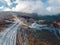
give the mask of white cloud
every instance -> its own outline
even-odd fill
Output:
[[[1,6],[0,9],[3,9],[3,6]]]
[[[10,0],[5,0],[10,7],[11,3]]]
[[[32,1],[20,1],[16,7],[15,10],[16,11],[29,12],[30,13],[35,12],[35,10],[41,9],[43,5],[43,3],[39,1],[34,2]]]
[[[60,13],[60,0],[49,0],[48,3],[48,5],[46,9],[47,9],[47,12],[48,10],[51,14],[55,14]]]
[[[2,10],[5,11],[17,11],[30,13],[35,12],[39,14],[45,15],[46,14],[55,14],[60,13],[60,0],[47,0],[47,2],[45,3],[40,0],[32,1],[33,0],[29,1],[25,1],[17,0],[13,2],[14,3],[15,3],[19,4],[15,7],[12,7],[11,9],[8,7],[7,7],[4,9]],[[7,3],[9,7],[12,3],[10,0],[4,0],[7,2]],[[1,8],[2,8],[4,7],[0,7]]]
[[[6,8],[2,11],[11,11],[11,9],[10,8]]]
[[[15,7],[15,11],[23,11],[28,5],[24,3],[20,3]]]

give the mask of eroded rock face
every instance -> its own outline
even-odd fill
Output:
[[[54,31],[45,30],[47,29],[39,30],[27,29],[29,30],[24,30],[24,35],[22,35],[23,33],[22,29],[20,32],[21,37],[20,35],[22,42],[22,44],[26,45],[23,43],[27,43],[27,45],[60,45],[59,43],[60,43],[56,36],[53,32]],[[28,40],[28,42],[25,41]],[[18,41],[17,44],[18,45]],[[24,38],[25,38],[25,39],[24,40]]]
[[[58,45],[58,41],[59,42],[56,37],[53,33],[54,32],[51,32],[47,30],[37,31],[39,30],[36,31],[30,30],[29,39],[28,37],[29,43],[29,45],[32,45],[30,44],[35,45]]]

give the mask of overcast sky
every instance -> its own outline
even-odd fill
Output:
[[[0,11],[16,11],[23,12],[32,13],[33,12],[44,15],[51,14],[56,14],[60,13],[60,0],[0,0]]]

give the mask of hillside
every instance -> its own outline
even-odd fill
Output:
[[[7,11],[6,12],[4,11],[2,12],[0,12],[0,18],[5,17],[6,17],[13,14],[13,13],[20,16],[25,16],[35,18],[37,17],[38,19],[38,15],[34,13],[30,13],[32,14],[28,13],[19,12]]]

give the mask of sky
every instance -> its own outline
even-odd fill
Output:
[[[35,13],[43,15],[49,15],[56,14],[60,13],[60,0],[2,0],[4,1],[0,0],[0,11],[13,11],[22,12],[31,13]]]

